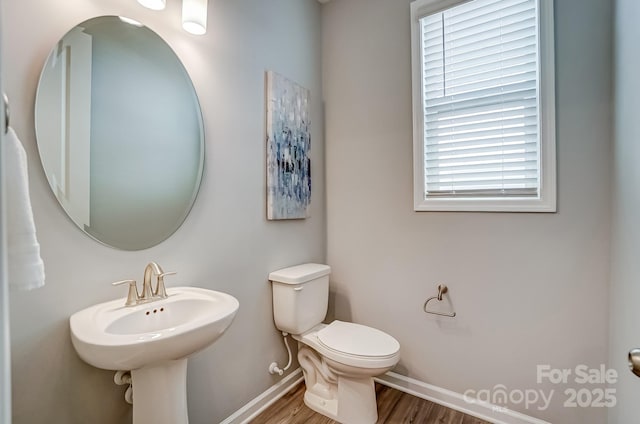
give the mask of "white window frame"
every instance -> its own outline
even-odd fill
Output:
[[[420,19],[427,16],[473,0],[417,0],[411,3],[411,35],[412,67],[414,170],[414,211],[460,211],[483,212],[556,212],[556,161],[555,120],[555,81],[553,0],[538,0],[539,20],[538,36],[539,50],[538,66],[539,76],[538,105],[540,126],[539,131],[539,182],[538,197],[466,197],[460,198],[448,197],[426,198],[424,151],[425,147],[424,130],[424,106],[422,80],[422,63]]]

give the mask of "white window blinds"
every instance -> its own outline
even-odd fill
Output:
[[[469,197],[538,196],[540,179],[539,141],[537,0],[475,0],[420,19],[424,110],[425,197]]]

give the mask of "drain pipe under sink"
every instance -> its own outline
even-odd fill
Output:
[[[124,395],[125,401],[130,404],[133,404],[133,396],[131,371],[121,371],[116,372],[114,376],[114,383],[117,385],[128,385]]]

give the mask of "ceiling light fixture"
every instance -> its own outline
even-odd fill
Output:
[[[207,27],[207,0],[183,0],[182,19],[183,29],[191,34],[202,35],[206,33]]]

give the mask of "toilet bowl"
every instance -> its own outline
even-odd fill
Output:
[[[307,388],[304,399],[306,405],[315,411],[343,423],[356,424],[375,423],[378,417],[373,377],[383,374],[395,366],[399,359],[399,343],[392,337],[378,330],[362,325],[338,321],[333,321],[330,325],[321,324],[300,336],[294,334],[293,338],[298,340],[298,359],[303,371]]]
[[[274,318],[277,328],[293,337],[298,343],[298,360],[303,370],[306,387],[304,398],[306,405],[317,412],[345,424],[371,424],[377,421],[377,407],[373,377],[383,374],[395,366],[399,360],[400,345],[393,337],[379,330],[363,325],[336,320],[328,324],[323,324],[328,304],[328,286],[330,269],[327,265],[315,264],[304,264],[272,272],[269,277],[273,284]]]

